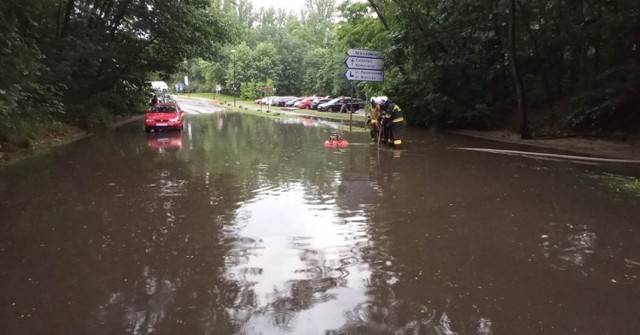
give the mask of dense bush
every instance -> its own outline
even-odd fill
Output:
[[[119,0],[79,0],[62,2],[53,0],[0,1],[0,67],[2,71],[0,78],[0,136],[3,140],[15,141],[28,136],[28,130],[39,124],[61,120],[78,124],[88,128],[100,127],[108,123],[112,115],[134,114],[141,111],[147,99],[144,92],[148,90],[146,82],[150,73],[170,74],[178,70],[185,58],[189,56],[209,54],[217,45],[230,37],[232,26],[225,25],[216,10],[210,10],[211,2],[204,0],[176,2],[155,1],[151,7],[148,3]]]
[[[583,130],[593,129],[608,132],[619,130],[624,131],[637,131],[640,127],[640,115],[639,111],[640,105],[640,67],[636,65],[630,66],[616,66],[599,75],[593,83],[582,92],[575,95],[569,105],[571,113],[568,119],[569,124],[576,129]]]

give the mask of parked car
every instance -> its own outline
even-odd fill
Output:
[[[184,112],[176,102],[167,102],[163,103],[159,103],[149,108],[146,113],[145,124],[145,128],[146,132],[162,130],[182,130],[184,122]]]
[[[269,104],[269,101],[275,97],[271,96],[268,96],[266,97],[261,98],[263,99],[259,99],[259,103],[258,101],[257,104],[261,104],[264,105]]]
[[[277,105],[277,102],[280,97],[278,96],[272,96],[268,97],[266,104],[272,106]]]
[[[297,107],[301,109],[310,109],[312,103],[315,98],[316,100],[316,97],[307,97],[300,101],[300,102]]]
[[[334,105],[343,100],[341,99],[343,98],[334,98],[324,103],[320,103],[317,107],[318,110],[321,111],[325,111],[329,110],[325,107],[328,105]]]
[[[345,105],[346,111],[342,111],[344,112],[351,111],[353,107],[353,111],[364,108],[364,101],[360,99],[348,97],[343,97],[341,98],[337,98],[330,101],[322,104],[318,106],[318,110],[323,111],[330,111],[337,112],[342,109],[343,105]]]
[[[295,99],[297,97],[293,96],[282,96],[277,99],[276,105],[281,107],[285,107],[285,104],[290,101]]]
[[[317,98],[315,99],[314,99],[310,107],[311,109],[316,110],[317,110],[319,105],[323,103],[325,103],[331,100],[330,98]]]
[[[296,97],[296,98],[289,101],[285,103],[285,107],[298,107],[294,105],[296,104],[295,103],[299,102],[304,98],[298,97]]]

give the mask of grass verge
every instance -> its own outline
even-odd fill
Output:
[[[594,174],[588,175],[588,177],[597,181],[604,185],[610,189],[618,193],[623,193],[631,195],[640,198],[640,180],[634,177],[608,173],[598,174],[599,175]]]
[[[338,123],[340,127],[340,131],[349,131],[349,123],[354,122],[351,131],[355,132],[369,132],[363,126],[366,120],[366,115],[355,112],[352,117],[349,113],[325,112],[314,110],[268,106],[263,106],[256,104],[252,101],[242,100],[236,100],[235,107],[233,103],[233,97],[229,96],[219,95],[214,99],[212,94],[208,93],[193,93],[189,96],[186,94],[179,94],[179,97],[187,99],[192,98],[209,100],[232,112],[239,112],[263,117],[298,118],[302,117],[307,118],[330,121]]]
[[[17,143],[8,141],[0,142],[0,165],[8,165],[30,156],[43,152],[51,148],[69,143],[89,135],[89,133],[78,127],[68,124],[57,122],[42,126],[39,126],[28,135],[26,140]]]

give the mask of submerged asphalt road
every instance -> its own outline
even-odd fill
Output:
[[[326,122],[290,118],[272,119],[224,113],[203,101],[180,101],[188,113],[184,132],[144,134],[142,121],[74,143],[0,171],[0,326],[6,334],[563,334],[634,334],[640,327],[640,285],[639,198],[616,183],[628,175],[638,175],[637,165],[572,162],[454,148],[486,148],[519,151],[527,149],[460,137],[409,132],[407,150],[399,152],[376,148],[364,134],[344,134],[351,144],[347,149],[327,149],[321,144],[333,130]]]

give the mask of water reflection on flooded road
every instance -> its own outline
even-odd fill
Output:
[[[640,309],[640,235],[637,230],[639,202],[634,196],[609,189],[584,176],[585,167],[566,162],[456,150],[461,147],[490,147],[508,150],[522,149],[459,137],[410,133],[407,151],[396,152],[370,145],[366,134],[345,134],[351,145],[345,149],[325,148],[322,144],[334,128],[306,119],[270,119],[232,114],[189,116],[183,133],[146,135],[139,123],[82,141],[0,172],[1,197],[0,272],[0,326],[9,334],[534,334],[631,334],[640,328],[636,310]]]
[[[235,320],[243,325],[242,330],[250,335],[269,329],[287,331],[298,329],[331,329],[340,327],[344,310],[354,307],[365,299],[363,284],[370,274],[366,265],[362,263],[362,250],[367,244],[366,219],[358,209],[344,213],[342,218],[336,216],[335,199],[316,199],[306,196],[303,185],[290,184],[286,188],[274,189],[263,189],[239,209],[235,229],[228,233],[239,237],[225,259],[225,278],[230,281],[237,281],[242,288],[243,296],[237,298],[239,303],[231,314],[235,317],[239,313],[240,317],[249,316],[247,320]]]

